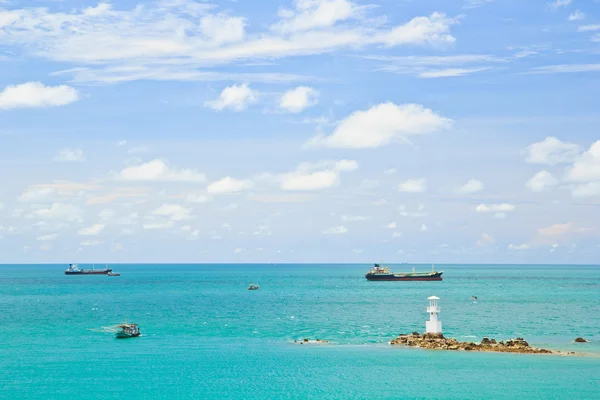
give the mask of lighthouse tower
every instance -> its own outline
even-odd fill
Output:
[[[426,322],[426,333],[442,334],[442,323],[439,319],[439,315],[440,309],[438,303],[439,297],[432,296],[427,299],[431,302],[428,308],[427,306],[427,311],[430,316],[430,320]]]

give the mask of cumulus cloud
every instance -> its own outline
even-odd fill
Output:
[[[526,148],[526,155],[525,162],[533,164],[545,164],[552,165],[572,162],[577,157],[581,151],[581,147],[577,144],[567,143],[560,140],[554,137],[546,137],[543,141],[534,143]]]
[[[33,215],[41,219],[47,220],[54,219],[63,219],[69,221],[81,221],[83,212],[81,208],[75,205],[55,202],[50,207],[37,209],[32,211]]]
[[[325,161],[317,163],[302,163],[292,172],[276,175],[275,174],[274,178],[279,184],[282,190],[291,191],[304,191],[317,190],[337,186],[340,180],[340,176],[342,172],[350,172],[358,169],[358,163],[353,160],[341,160],[339,161]],[[269,178],[273,177],[271,174],[265,174],[262,178]]]
[[[46,86],[39,82],[30,82],[22,84],[7,86],[0,94],[0,110],[4,110],[20,108],[42,108],[62,106],[75,102],[79,99],[79,94],[76,89],[65,85],[53,86]]]
[[[477,246],[482,247],[486,247],[491,244],[495,243],[495,239],[490,235],[486,233],[483,233],[480,238],[476,243]]]
[[[30,187],[19,197],[19,201],[24,202],[37,203],[41,203],[54,200],[59,196],[58,192],[55,188],[47,187]]]
[[[205,175],[193,169],[180,169],[175,167],[171,167],[165,160],[156,159],[143,164],[124,168],[117,176],[117,179],[129,181],[165,181],[188,182],[204,182],[206,179]]]
[[[104,230],[105,226],[104,224],[95,224],[89,227],[85,228],[84,228],[78,231],[79,235],[87,236],[96,235],[100,233]]]
[[[271,29],[285,34],[302,32],[318,28],[329,28],[336,24],[337,22],[357,17],[360,11],[360,7],[348,0],[294,0],[294,9],[288,9],[286,8],[280,9],[279,14],[281,21],[273,25]]]
[[[410,179],[403,182],[397,187],[400,192],[413,193],[421,193],[427,191],[427,183],[426,179]]]
[[[325,235],[335,235],[344,234],[348,232],[348,229],[344,226],[337,226],[335,227],[329,228],[322,232]]]
[[[254,182],[251,180],[242,180],[234,179],[228,176],[220,180],[214,182],[207,186],[207,192],[210,194],[222,194],[235,193],[243,191],[251,188],[254,186]]]
[[[589,228],[582,228],[578,226],[572,222],[567,223],[555,224],[545,228],[541,228],[537,229],[537,233],[542,236],[551,237],[555,237],[573,234],[586,232],[592,230]]]
[[[561,7],[565,7],[571,4],[572,2],[572,0],[554,0],[550,5],[551,8],[553,9],[557,9]]]
[[[74,149],[66,148],[61,150],[60,150],[58,154],[53,158],[54,161],[63,162],[81,162],[86,160],[83,151],[80,149]]]
[[[242,111],[246,109],[248,105],[256,102],[258,98],[258,93],[254,91],[246,84],[242,84],[240,85],[233,85],[225,88],[216,100],[205,102],[205,106],[213,109],[219,111],[226,109],[231,109],[235,111]]]
[[[533,192],[542,192],[548,188],[556,186],[558,183],[558,181],[552,174],[545,170],[543,170],[534,175],[531,179],[527,181],[526,186]]]
[[[576,21],[585,19],[585,14],[579,10],[576,10],[570,14],[568,18],[569,21]]]
[[[316,136],[306,143],[310,146],[323,146],[337,148],[377,148],[395,142],[407,141],[407,137],[435,132],[451,126],[451,120],[437,115],[431,110],[417,104],[407,104],[399,105],[389,102],[374,106],[364,111],[356,111],[341,121],[329,136]]]
[[[88,240],[80,242],[80,245],[85,246],[95,246],[100,244],[103,242],[96,240]]]
[[[55,233],[51,233],[53,234],[50,234],[39,236],[36,238],[36,240],[41,241],[48,241],[56,239],[59,236]]]
[[[319,92],[310,87],[300,86],[296,88],[288,91],[283,94],[280,100],[279,107],[284,110],[293,113],[298,113],[311,106],[317,104],[318,100]]]
[[[397,225],[397,223],[395,222],[391,222],[386,225],[386,228],[391,229],[396,229]]]
[[[117,83],[134,80],[243,80],[288,81],[306,78],[274,72],[217,72],[209,68],[221,65],[240,65],[249,61],[259,61],[328,53],[350,48],[409,45],[436,46],[452,44],[455,40],[449,29],[458,21],[440,13],[416,17],[404,23],[390,27],[363,17],[361,10],[366,9],[349,0],[296,0],[292,9],[281,9],[278,17],[271,27],[246,35],[244,18],[219,11],[215,5],[202,2],[182,1],[157,1],[138,6],[113,8],[107,2],[97,7],[61,9],[34,7],[2,11],[3,29],[0,45],[21,47],[23,53],[48,60],[69,64],[74,67],[54,74],[68,74],[77,82]]]
[[[566,177],[567,180],[575,182],[579,182],[600,181],[600,140],[592,144],[587,151],[576,158],[572,166],[567,170]]]
[[[501,212],[507,212],[515,210],[515,206],[511,204],[506,203],[502,203],[500,204],[491,204],[487,205],[485,204],[481,204],[476,207],[476,211],[480,213]]]
[[[480,192],[484,189],[484,186],[482,182],[476,179],[470,179],[470,180],[465,183],[465,184],[461,186],[456,189],[456,192],[460,194],[472,194]]]
[[[389,47],[405,44],[415,44],[446,45],[453,44],[456,40],[450,33],[450,27],[458,21],[448,17],[442,13],[434,12],[429,16],[415,17],[405,25],[397,27],[388,32],[379,35],[377,39]]]
[[[528,244],[509,244],[508,247],[509,250],[521,251],[526,250],[528,250],[532,247]]]
[[[157,216],[169,218],[172,221],[180,221],[192,219],[191,210],[180,205],[176,204],[163,204],[162,206],[154,210],[153,214]]]

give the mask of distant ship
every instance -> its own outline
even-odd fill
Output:
[[[99,270],[95,270],[94,267],[90,270],[80,269],[77,264],[69,264],[69,267],[64,271],[65,275],[84,275],[88,274],[97,275],[107,275],[112,272],[112,269],[107,267],[105,269]]]
[[[403,272],[395,273],[390,271],[388,267],[381,266],[378,264],[374,264],[374,267],[365,276],[367,280],[372,281],[442,281],[442,277],[443,271],[435,271],[432,265],[432,272],[415,272],[414,266],[412,272]]]

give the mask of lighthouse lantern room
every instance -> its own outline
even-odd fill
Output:
[[[439,315],[440,309],[438,303],[439,297],[432,296],[427,299],[431,302],[428,308],[427,306],[427,311],[430,316],[430,320],[426,322],[426,332],[429,333],[442,334],[442,323],[439,319]]]

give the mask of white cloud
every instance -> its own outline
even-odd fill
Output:
[[[583,25],[578,27],[578,31],[582,32],[595,31],[600,30],[600,24],[596,25]]]
[[[164,204],[153,211],[153,215],[169,218],[172,221],[180,221],[192,219],[193,217],[191,214],[191,209],[188,209],[176,204]]]
[[[84,228],[78,231],[79,235],[88,236],[96,235],[103,231],[106,225],[102,224],[95,224],[89,227],[85,228]]]
[[[502,212],[498,212],[493,215],[493,218],[498,219],[505,219],[507,215],[505,214],[507,213]]]
[[[386,228],[391,229],[396,229],[397,225],[397,223],[396,222],[392,222],[388,224],[387,223]]]
[[[116,145],[119,147],[125,146],[128,143],[127,140],[121,140],[119,141],[118,141]]]
[[[588,183],[575,185],[571,190],[572,196],[576,198],[585,197],[600,197],[600,182],[590,182]]]
[[[19,108],[41,108],[63,106],[74,102],[79,99],[79,93],[73,88],[65,85],[55,86],[46,86],[39,82],[30,82],[22,84],[7,86],[0,94],[0,110],[5,110]],[[2,10],[0,10],[0,20],[2,17]]]
[[[191,227],[190,225],[185,225],[180,228],[180,230],[186,234],[188,240],[195,240],[200,238],[200,231]]]
[[[482,247],[486,247],[491,244],[495,243],[495,239],[490,235],[486,234],[488,233],[483,233],[480,238],[476,243],[477,246]]]
[[[41,241],[48,241],[56,239],[59,236],[55,233],[51,233],[53,234],[50,234],[39,236],[36,238],[36,240]]]
[[[328,28],[334,26],[337,22],[357,17],[360,11],[360,7],[348,0],[294,0],[294,9],[280,9],[279,14],[282,20],[271,27],[275,31],[285,34],[295,33],[307,31],[317,28]]]
[[[233,85],[225,88],[221,93],[218,99],[205,102],[205,106],[213,109],[219,111],[230,108],[235,111],[242,111],[246,109],[248,105],[256,102],[258,98],[258,93],[254,91],[246,84],[242,84],[240,85]]]
[[[179,169],[171,166],[165,161],[158,159],[156,159],[140,165],[127,167],[126,167],[117,175],[117,179],[131,181],[168,181],[191,182],[204,182],[206,179],[205,175],[193,169]]]
[[[567,73],[597,72],[600,72],[600,64],[562,64],[558,65],[552,65],[536,67],[531,70],[530,73],[537,74]]]
[[[585,18],[585,14],[579,10],[575,10],[574,12],[569,15],[568,20],[571,21],[575,21],[582,20]]]
[[[588,150],[576,158],[572,166],[568,168],[566,175],[566,179],[573,182],[581,182],[600,181],[600,139],[590,146]]]
[[[554,9],[560,8],[561,7],[565,7],[571,4],[572,2],[572,0],[555,0],[554,2],[550,4],[550,7]]]
[[[414,75],[420,78],[438,78],[464,76],[471,74],[488,70],[492,68],[491,64],[504,63],[509,59],[482,54],[457,54],[459,55],[441,56],[389,56],[371,55],[362,58],[384,63],[374,70],[399,74],[407,74]]]
[[[341,172],[350,172],[358,169],[358,162],[351,160],[342,160],[338,161],[325,161],[317,163],[303,163],[298,166],[295,171],[288,173],[277,175],[275,178],[279,183],[282,190],[291,191],[303,191],[316,190],[338,186]],[[269,177],[272,175],[266,174],[265,177]]]
[[[537,233],[542,236],[555,238],[561,236],[569,235],[574,234],[586,232],[592,230],[589,228],[584,228],[578,227],[574,222],[568,222],[570,223],[555,224],[545,228],[541,228],[537,229]]]
[[[355,49],[370,46],[423,45],[434,46],[452,44],[455,40],[449,28],[458,21],[439,13],[416,17],[404,24],[389,28],[379,20],[363,18],[360,6],[349,0],[297,0],[293,10],[282,10],[274,24],[265,30],[258,27],[250,34],[245,33],[245,18],[218,11],[215,5],[190,1],[166,1],[162,0],[138,5],[129,9],[119,7],[69,8],[67,12],[57,8],[32,7],[1,11],[3,34],[0,40],[0,45],[16,47],[22,53],[44,59],[72,65],[70,69],[55,74],[69,74],[77,83],[116,83],[139,79],[166,80],[267,80],[271,82],[297,80],[301,77],[273,72],[215,72],[212,67],[231,64],[239,66],[243,63],[328,53],[347,48]]]
[[[68,221],[82,221],[82,210],[77,206],[70,204],[61,203],[55,202],[48,208],[42,208],[31,211],[33,215],[38,217],[38,218],[47,220],[50,219],[64,219]]]
[[[470,179],[470,180],[465,183],[465,184],[461,186],[456,189],[456,192],[460,194],[472,194],[480,192],[484,189],[484,186],[482,182],[476,179]]]
[[[270,230],[269,226],[265,225],[259,225],[253,233],[254,236],[268,236],[272,235],[272,231]]]
[[[422,224],[420,230],[423,231],[423,232],[428,230],[428,226],[424,224]]]
[[[283,94],[280,100],[279,107],[282,109],[292,113],[298,113],[309,107],[318,103],[319,92],[310,87],[302,86],[296,88],[288,91]]]
[[[353,222],[366,221],[370,220],[370,217],[361,216],[343,215],[342,217],[341,215],[341,220],[345,222]]]
[[[533,164],[545,164],[552,165],[571,162],[576,158],[581,151],[581,147],[577,144],[567,143],[560,140],[554,137],[546,137],[543,141],[534,143],[526,148],[526,157],[525,162]]]
[[[452,121],[436,114],[431,110],[416,104],[407,104],[399,105],[389,102],[374,106],[365,111],[356,111],[341,121],[330,136],[316,136],[309,140],[308,145],[315,146],[323,146],[337,148],[375,148],[399,141],[406,141],[409,136],[431,133],[450,126]]]
[[[254,186],[254,182],[250,180],[237,180],[228,176],[212,183],[207,187],[207,192],[210,194],[222,194],[235,193],[243,191],[251,188]]]
[[[532,247],[528,244],[521,244],[517,245],[513,244],[509,244],[508,247],[509,250],[515,250],[517,251],[528,250]]]
[[[210,15],[210,14],[203,17],[200,21],[200,27],[205,38],[209,39],[212,43],[217,44],[232,43],[241,41],[245,36],[245,19],[241,17],[231,17],[224,14]]]
[[[485,204],[481,204],[476,207],[476,211],[481,213],[498,212],[507,212],[512,211],[515,209],[515,205],[504,203],[500,203],[502,204],[491,204],[487,205]]]
[[[185,201],[189,203],[204,203],[209,201],[210,199],[208,196],[199,194],[187,194],[189,195],[185,196]]]
[[[434,78],[457,77],[465,76],[467,75],[488,70],[489,68],[482,67],[480,68],[453,68],[434,70],[420,72],[418,75],[421,78]]]
[[[55,199],[59,196],[56,189],[48,187],[30,187],[19,197],[19,201],[24,202],[37,203],[41,203],[51,201]]]
[[[80,245],[85,246],[94,246],[98,245],[102,243],[101,241],[93,240],[88,240],[80,242]]]
[[[386,175],[392,175],[396,174],[397,170],[396,168],[391,168],[384,171],[385,176]]]
[[[452,44],[457,40],[449,33],[451,25],[457,23],[457,20],[449,18],[443,13],[434,12],[428,17],[415,17],[405,25],[397,27],[386,33],[380,34],[377,39],[389,47],[404,44],[410,44],[447,45]]]
[[[242,252],[246,249],[240,248],[235,248],[234,251],[235,254],[237,254]]]
[[[405,181],[398,186],[398,190],[402,192],[411,193],[421,193],[427,191],[427,183],[426,179],[410,179]]]
[[[558,181],[552,174],[545,170],[542,170],[533,176],[531,179],[527,181],[526,186],[533,192],[542,192],[548,188],[556,186],[558,183]]]
[[[483,5],[491,3],[495,1],[496,0],[466,0],[465,3],[465,8],[475,8],[483,6]]]
[[[61,150],[60,150],[58,154],[53,158],[54,161],[65,162],[81,162],[86,160],[86,159],[81,149],[74,149],[66,148]]]
[[[115,215],[116,214],[114,210],[109,209],[105,209],[101,211],[98,216],[102,221],[107,221],[112,219]]]
[[[171,229],[174,225],[173,221],[167,220],[165,221],[147,223],[143,224],[142,227],[147,230],[169,229]]]
[[[344,234],[348,232],[348,229],[344,226],[337,226],[325,230],[325,231],[321,232],[326,235],[331,235]]]

